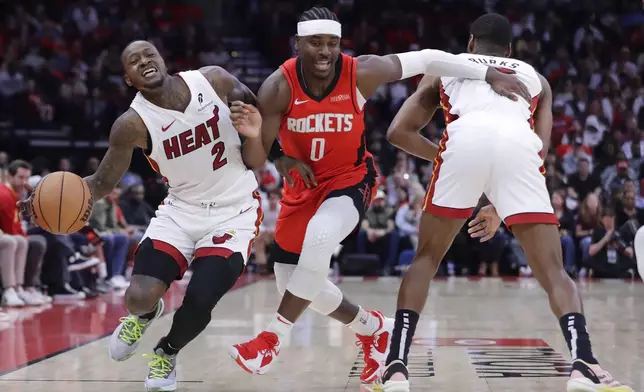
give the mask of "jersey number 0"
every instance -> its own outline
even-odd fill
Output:
[[[312,140],[311,151],[310,157],[311,161],[318,161],[322,159],[324,155],[325,143],[325,139],[323,138],[313,138]]]

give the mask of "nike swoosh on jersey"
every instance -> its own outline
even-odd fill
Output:
[[[307,102],[310,100],[307,100],[301,101],[296,98],[294,102],[295,105],[299,105]]]
[[[166,132],[174,123],[177,120],[173,120],[171,123],[166,126],[162,126],[161,130],[163,131],[161,132]]]

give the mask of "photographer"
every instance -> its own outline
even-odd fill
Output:
[[[602,218],[602,227],[593,229],[592,236],[592,241],[589,250],[589,256],[588,264],[591,271],[591,276],[597,278],[625,278],[633,276],[635,265],[634,252],[632,247],[628,245],[624,237],[620,232],[615,230],[615,215],[613,209],[607,208],[604,212]]]

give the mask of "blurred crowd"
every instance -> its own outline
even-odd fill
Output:
[[[456,53],[465,51],[469,23],[486,10],[500,12],[512,19],[514,35],[513,56],[531,64],[549,80],[554,93],[552,147],[545,160],[547,182],[558,219],[566,270],[573,276],[632,278],[636,273],[632,243],[636,230],[644,224],[644,19],[641,3],[623,0],[584,2],[568,0],[502,1],[462,1],[382,0],[377,8],[367,0],[316,1],[332,8],[343,22],[343,51],[352,54],[382,54],[431,47]],[[104,139],[112,122],[128,105],[133,94],[121,81],[120,49],[131,39],[148,37],[164,52],[171,71],[220,64],[241,77],[250,70],[238,70],[231,64],[236,47],[224,47],[222,37],[204,27],[199,10],[179,3],[111,0],[77,1],[66,0],[53,7],[42,1],[16,5],[0,2],[4,23],[0,28],[0,120],[16,128],[68,127],[71,138]],[[49,302],[51,296],[89,297],[114,288],[125,288],[133,249],[166,191],[162,180],[134,165],[117,190],[95,205],[90,227],[78,234],[57,237],[21,221],[21,225],[0,225],[0,262],[5,305]],[[343,274],[388,275],[403,274],[417,247],[418,225],[426,188],[431,177],[432,163],[419,160],[393,148],[384,138],[388,124],[418,82],[417,78],[381,87],[366,107],[368,146],[381,170],[381,187],[360,228],[338,250],[332,267]],[[314,3],[276,0],[246,0],[227,5],[232,20],[244,23],[258,50],[272,69],[291,55],[294,30],[299,14]],[[512,233],[502,226],[492,241],[482,244],[461,231],[439,271],[446,275],[531,275],[525,257]],[[96,169],[99,158],[61,158],[55,166],[42,157],[10,156],[0,151],[0,163],[6,185],[0,186],[0,209],[9,213],[25,182],[35,182],[51,170],[70,170],[86,176]],[[279,209],[281,178],[271,162],[256,172],[263,194],[265,218],[252,263],[259,272],[268,273],[273,229]],[[439,111],[423,132],[437,143],[446,125]],[[4,218],[13,223],[19,211]],[[27,158],[29,163],[10,158]]]

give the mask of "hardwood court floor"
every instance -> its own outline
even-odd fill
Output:
[[[551,314],[545,297],[533,279],[477,279],[459,278],[434,282],[427,305],[418,327],[410,361],[412,391],[523,392],[564,391],[569,368],[569,357],[557,322]],[[297,391],[360,391],[359,378],[361,356],[350,331],[337,322],[307,311],[295,326],[290,342],[284,342],[279,361],[266,376],[250,376],[238,368],[228,356],[226,346],[253,336],[266,326],[278,303],[274,280],[245,277],[214,311],[212,322],[201,336],[182,351],[178,359],[179,390],[188,392]],[[57,304],[43,309],[11,311],[17,321],[0,325],[0,389],[4,392],[113,392],[143,391],[143,380],[147,374],[146,360],[139,355],[148,352],[169,327],[172,320],[171,311],[180,305],[185,286],[175,285],[166,296],[168,313],[152,325],[143,339],[138,354],[122,364],[108,359],[106,335],[110,333],[123,315],[123,296],[115,294],[82,303]],[[580,282],[594,350],[601,362],[615,377],[639,391],[644,391],[644,284],[619,281]],[[369,281],[344,279],[340,286],[347,296],[368,308],[378,308],[391,315],[394,311],[399,280],[387,278]]]

